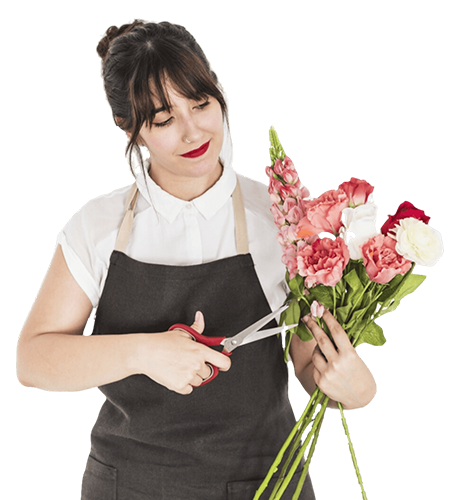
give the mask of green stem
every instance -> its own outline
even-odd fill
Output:
[[[333,297],[333,315],[335,318],[336,314],[336,294],[335,287],[332,287]]]
[[[357,464],[356,456],[354,450],[351,440],[342,405],[339,402],[338,404],[344,429],[347,437],[351,455],[356,474],[361,488],[363,499],[368,500],[364,489],[362,480],[358,465]]]
[[[306,294],[304,294],[300,296],[300,300],[303,300],[308,306],[309,307],[311,306],[310,302],[307,299],[305,295]]]
[[[312,420],[315,413],[315,409],[319,403],[319,399],[324,395],[320,391],[315,398],[308,414],[308,415],[303,414],[301,418],[301,425],[300,425],[288,457],[283,466],[275,484],[272,492],[269,498],[271,500],[274,498],[284,479],[290,463],[298,449],[300,447],[302,436],[308,426]]]
[[[356,301],[353,301],[353,305],[351,310],[349,314],[348,313],[348,318],[350,319],[357,306],[359,306],[361,300],[369,287],[370,286],[371,286],[373,282],[371,281],[369,281],[364,288],[360,294]]]
[[[300,449],[288,474],[283,481],[281,486],[273,500],[280,500],[284,492],[288,486],[308,446],[310,441],[322,419],[328,403],[330,398],[326,396],[321,406],[320,411],[315,419],[314,423],[311,430],[308,435],[304,443]]]
[[[304,484],[312,457],[315,450],[316,445],[323,420],[323,418],[319,424],[315,433],[314,437],[307,459],[305,463],[298,483],[294,494],[291,500],[298,500]]]
[[[308,412],[311,407],[313,402],[321,391],[317,387],[311,397],[308,404],[301,417],[293,428],[291,432],[277,455],[264,480],[256,492],[255,496],[252,500],[259,500],[262,494],[267,487],[269,482],[273,475],[278,469],[278,465],[280,464],[284,454],[286,450],[296,434],[298,429],[300,426],[303,419],[306,418]]]

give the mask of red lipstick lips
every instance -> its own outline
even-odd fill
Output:
[[[210,142],[209,140],[208,142],[204,144],[197,149],[190,151],[189,152],[182,155],[180,155],[186,158],[195,158],[203,155],[208,149]]]

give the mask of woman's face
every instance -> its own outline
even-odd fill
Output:
[[[189,100],[176,92],[173,88],[167,86],[171,109],[169,114],[165,109],[156,113],[152,126],[143,125],[140,131],[140,139],[142,144],[147,147],[150,153],[150,174],[153,179],[161,188],[175,196],[185,199],[191,199],[200,195],[212,186],[220,177],[222,170],[218,160],[223,142],[223,119],[222,112],[219,102],[213,97],[204,98],[200,101]]]

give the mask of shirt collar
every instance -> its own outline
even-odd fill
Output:
[[[230,165],[224,167],[221,177],[218,180],[211,188],[199,197],[189,202],[175,197],[165,191],[158,185],[154,182],[148,174],[144,175],[140,172],[136,177],[136,184],[141,194],[157,213],[162,215],[169,223],[173,223],[181,211],[187,205],[192,204],[205,219],[209,220],[217,213],[228,200],[236,186],[236,174]]]

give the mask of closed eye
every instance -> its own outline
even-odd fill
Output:
[[[153,125],[156,127],[164,127],[172,123],[173,117],[170,117],[169,119],[163,122],[155,123],[153,121]]]
[[[210,101],[208,100],[204,102],[197,106],[198,109],[203,109],[210,104]]]

